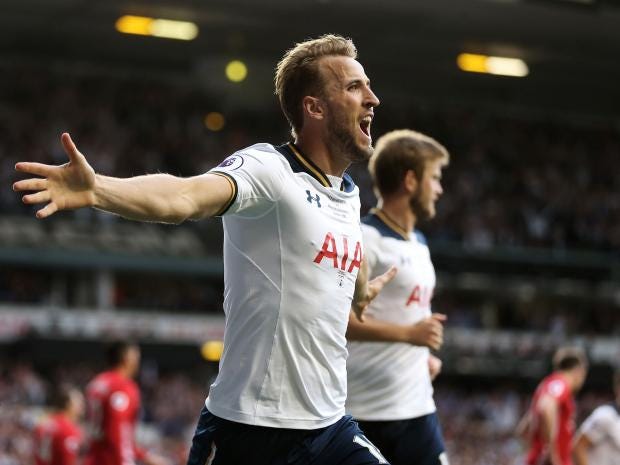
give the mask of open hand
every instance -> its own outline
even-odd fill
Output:
[[[383,287],[393,279],[397,272],[397,268],[393,266],[383,274],[378,276],[367,283],[365,295],[355,298],[352,304],[352,308],[358,320],[362,322],[364,321],[363,313],[368,306],[383,288]]]
[[[95,201],[94,187],[95,183],[95,173],[93,169],[87,162],[85,157],[77,149],[68,133],[62,133],[61,142],[69,159],[68,163],[58,166],[29,162],[18,162],[14,168],[18,171],[41,177],[18,181],[13,184],[13,189],[18,192],[29,191],[35,192],[22,197],[23,202],[27,204],[47,204],[36,213],[37,218],[45,218],[60,210],[74,209],[94,205]]]

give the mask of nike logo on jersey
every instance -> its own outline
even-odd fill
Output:
[[[336,239],[332,233],[328,232],[325,237],[322,248],[314,259],[314,263],[320,264],[325,259],[332,262],[334,268],[352,273],[355,268],[360,269],[362,258],[362,249],[360,241],[356,241],[355,246],[351,245],[353,252],[350,259],[350,252],[348,239],[346,236],[342,236],[340,241],[341,247],[339,251]]]
[[[313,196],[310,190],[306,190],[307,196],[307,200],[311,205],[313,201],[316,201],[318,208],[321,208],[320,197],[317,193]]]

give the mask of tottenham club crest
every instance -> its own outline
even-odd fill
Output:
[[[221,168],[225,168],[228,170],[234,170],[239,168],[243,165],[244,161],[244,159],[239,155],[231,155],[221,162],[221,163],[217,166]]]

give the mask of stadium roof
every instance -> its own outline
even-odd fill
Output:
[[[50,64],[54,62],[89,63],[110,67],[133,67],[155,72],[177,72],[195,75],[209,87],[225,88],[213,77],[228,59],[241,58],[249,64],[250,74],[242,93],[244,100],[258,105],[270,95],[273,66],[284,50],[295,42],[327,32],[334,32],[353,37],[374,87],[383,98],[425,100],[444,103],[482,101],[580,113],[617,116],[620,99],[620,9],[616,1],[576,0],[432,0],[254,0],[161,0],[151,1],[105,0],[0,0],[0,63],[18,59]],[[115,21],[123,14],[129,14],[194,21],[201,31],[195,41],[185,42],[119,34],[114,28]],[[523,58],[528,64],[531,74],[523,79],[464,73],[456,68],[456,55],[464,51]]]

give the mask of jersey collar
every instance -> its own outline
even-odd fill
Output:
[[[294,172],[304,171],[314,178],[325,187],[333,187],[327,176],[312,160],[305,156],[294,143],[290,142],[277,147],[276,147],[279,152],[285,156],[291,165]],[[351,192],[355,186],[350,176],[346,173],[344,173],[340,189],[342,191]]]
[[[388,228],[394,233],[404,240],[409,241],[410,239],[410,234],[406,230],[401,227],[395,222],[387,215],[381,210],[377,208],[370,209],[370,213],[376,217]]]

